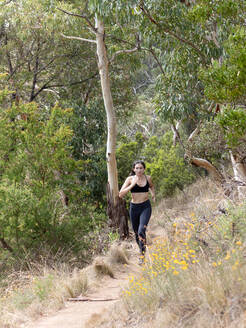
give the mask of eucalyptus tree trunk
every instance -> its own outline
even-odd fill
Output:
[[[110,86],[109,71],[109,63],[107,55],[107,52],[104,40],[104,23],[96,16],[96,41],[97,47],[98,67],[100,75],[101,85],[105,109],[107,116],[107,127],[108,131],[107,136],[107,147],[106,154],[108,177],[107,196],[108,206],[107,211],[109,219],[109,225],[119,232],[121,238],[127,237],[129,233],[128,228],[128,211],[126,210],[125,201],[119,198],[118,177],[116,159],[116,138],[117,134],[116,129],[116,118]]]

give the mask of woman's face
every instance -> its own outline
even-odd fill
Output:
[[[145,169],[141,163],[137,163],[139,164],[136,164],[133,170],[137,176],[140,176],[144,173]]]

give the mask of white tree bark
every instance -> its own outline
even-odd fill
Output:
[[[119,189],[118,188],[117,166],[116,163],[116,134],[117,136],[116,127],[116,118],[111,92],[110,86],[109,71],[108,67],[109,63],[107,56],[106,46],[104,40],[104,25],[102,21],[96,16],[96,40],[97,46],[98,66],[100,75],[101,85],[104,103],[105,108],[107,116],[107,126],[108,130],[107,141],[107,148],[106,155],[108,175],[108,180],[110,191],[112,195],[114,203],[115,205],[117,202]]]

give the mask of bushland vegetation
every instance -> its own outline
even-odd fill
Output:
[[[236,203],[225,197],[222,189],[209,179],[205,178],[186,188],[184,193],[180,192],[171,198],[167,198],[155,208],[155,214],[152,221],[153,226],[165,227],[166,233],[151,240],[146,257],[145,263],[140,274],[130,275],[127,288],[122,289],[121,304],[109,315],[100,317],[92,323],[97,327],[140,327],[144,325],[156,328],[165,326],[172,327],[244,327],[245,299],[246,286],[244,278],[246,266],[245,257],[245,202]]]
[[[108,227],[106,188],[108,177],[106,155],[107,126],[96,55],[94,16],[98,16],[105,27],[104,39],[109,63],[110,88],[117,120],[118,134],[116,142],[117,175],[120,186],[129,173],[134,159],[143,159],[155,184],[159,201],[185,190],[188,185],[210,172],[219,189],[229,200],[225,208],[227,215],[218,216],[217,228],[202,220],[202,216],[191,209],[197,222],[190,217],[179,224],[171,218],[167,239],[160,247],[166,260],[170,241],[183,232],[190,237],[187,241],[187,250],[177,240],[177,250],[174,245],[169,249],[177,254],[177,262],[171,271],[160,271],[148,268],[144,279],[151,281],[151,269],[159,277],[170,277],[178,288],[189,269],[198,277],[201,263],[213,273],[223,267],[222,257],[239,254],[244,230],[242,222],[246,181],[245,158],[245,83],[246,79],[245,30],[245,0],[179,1],[140,0],[94,1],[5,0],[0,5],[0,196],[0,250],[1,286],[8,291],[28,280],[29,272],[46,271],[64,266],[72,277],[74,268],[82,268],[97,254],[106,252],[111,241],[118,238],[118,227]],[[51,277],[37,282],[36,294],[47,294],[57,274],[52,271]],[[223,251],[221,257],[215,255],[215,241]],[[8,285],[5,279],[6,275],[13,277],[13,285]],[[37,297],[28,295],[26,305]],[[189,263],[180,256],[189,253]],[[201,259],[193,264],[191,254]],[[230,236],[223,241],[224,228]],[[223,307],[222,313],[236,314]],[[206,236],[197,235],[198,231],[205,231]],[[172,230],[177,223],[177,236]],[[197,307],[192,305],[194,312],[199,314]],[[189,276],[186,281],[197,281]],[[157,303],[162,303],[164,292]],[[242,202],[239,208],[233,203]],[[177,289],[172,297],[179,296]],[[232,291],[229,286],[226,295]],[[179,320],[177,314],[173,322]],[[216,187],[209,185],[211,191]]]

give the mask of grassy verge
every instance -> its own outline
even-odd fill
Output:
[[[59,309],[63,308],[67,299],[76,297],[80,295],[86,295],[89,288],[100,275],[108,274],[114,276],[113,268],[114,262],[119,262],[126,261],[124,252],[117,248],[109,247],[117,241],[118,235],[114,235],[109,233],[107,228],[100,230],[100,234],[96,230],[91,238],[91,248],[84,254],[78,254],[78,257],[71,253],[61,251],[53,256],[49,249],[44,248],[40,251],[38,259],[35,261],[31,258],[25,257],[22,262],[18,259],[8,259],[8,266],[5,265],[4,270],[1,270],[0,281],[0,328],[16,328],[37,319],[42,315],[51,313]],[[105,261],[103,255],[108,254]],[[100,254],[101,257],[94,258]],[[99,240],[98,244],[94,241]],[[84,261],[87,255],[87,259]]]
[[[0,328],[13,327],[18,327],[22,324],[35,319],[41,315],[62,308],[64,305],[64,301],[69,297],[74,297],[86,293],[88,286],[87,276],[83,270],[74,270],[71,272],[69,267],[64,266],[53,269],[43,267],[30,269],[28,272],[21,272],[10,274],[7,278],[2,280],[0,304],[0,315],[1,319],[0,324]]]
[[[159,205],[154,219],[166,229],[166,237],[156,239],[150,247],[140,276],[130,276],[128,288],[122,291],[122,315],[117,317],[113,316],[110,323],[112,327],[146,327],[150,326],[154,328],[168,327],[172,328],[181,327],[220,327],[245,327],[246,294],[246,262],[245,258],[246,252],[246,202],[236,204],[223,198],[221,191],[210,181],[201,181],[199,185],[192,186],[182,194]],[[104,319],[98,320],[96,327],[108,327],[110,322]]]

